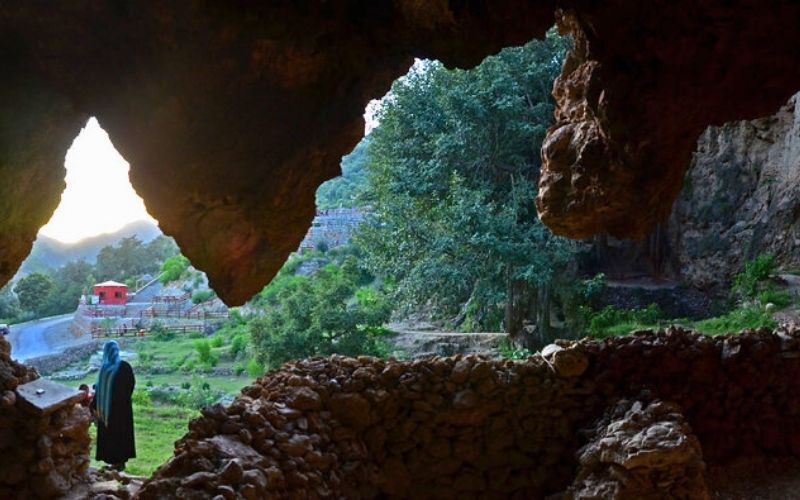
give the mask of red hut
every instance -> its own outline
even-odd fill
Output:
[[[127,298],[127,286],[124,284],[112,281],[108,281],[94,285],[94,295],[98,296],[100,305],[125,305]]]

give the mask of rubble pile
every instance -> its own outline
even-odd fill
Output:
[[[293,362],[256,380],[228,407],[212,406],[189,424],[190,432],[176,443],[175,455],[144,484],[139,498],[243,498],[344,496],[349,498],[390,497],[539,497],[568,490],[578,492],[583,478],[600,478],[603,468],[639,467],[645,455],[654,461],[631,475],[640,486],[653,483],[698,495],[706,490],[700,478],[704,462],[715,463],[742,456],[800,454],[800,347],[798,331],[747,331],[737,335],[709,337],[676,328],[659,331],[597,341],[561,342],[524,361],[492,360],[476,356],[437,357],[409,362],[371,358],[315,358]],[[605,447],[610,436],[618,441],[611,456]]]
[[[619,498],[678,498],[705,499],[709,498],[703,474],[705,467],[699,442],[683,418],[677,405],[656,400],[648,403],[636,400],[622,400],[610,410],[591,432],[589,443],[579,450],[580,466],[574,482],[565,495],[565,500],[579,500]]]
[[[45,412],[30,406],[18,392],[21,385],[38,380],[38,372],[10,359],[10,344],[0,336],[0,498],[6,499],[51,498],[63,495],[75,484],[82,480],[89,465],[89,452],[90,438],[88,433],[90,420],[88,410],[67,400],[62,404],[51,407]]]

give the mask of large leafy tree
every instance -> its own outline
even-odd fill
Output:
[[[41,273],[31,273],[20,280],[14,287],[14,291],[17,295],[20,304],[22,308],[28,311],[32,311],[37,315],[42,315],[46,310],[47,300],[54,286],[54,282],[48,275]]]
[[[90,264],[83,260],[77,260],[66,264],[51,274],[53,286],[43,305],[45,314],[60,314],[74,311],[77,306],[80,296],[84,294],[90,294],[95,280],[93,275],[94,269]]]
[[[529,346],[547,340],[555,285],[569,270],[577,244],[555,237],[538,221],[533,203],[540,165],[539,150],[545,133],[552,120],[553,106],[550,91],[568,42],[551,32],[545,40],[531,42],[523,47],[506,49],[470,71],[448,70],[437,62],[418,62],[406,77],[395,82],[378,115],[379,125],[370,135],[367,168],[370,182],[363,199],[372,207],[372,218],[359,237],[372,270],[387,278],[402,303],[417,307],[424,304],[442,315],[448,315],[464,329],[495,329],[502,324],[512,337]],[[530,319],[538,325],[537,333],[523,339],[523,324]]]
[[[332,263],[318,270],[312,276],[296,276],[289,273],[281,273],[263,292],[258,303],[264,310],[264,314],[252,320],[249,326],[252,341],[261,363],[270,368],[290,359],[337,353],[347,355],[383,355],[386,349],[381,339],[382,326],[389,318],[391,308],[384,295],[375,289],[365,285],[366,279],[355,258],[349,255],[341,265]]]

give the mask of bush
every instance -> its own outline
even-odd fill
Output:
[[[224,338],[221,334],[217,334],[212,337],[211,342],[211,346],[215,348],[218,348],[223,347],[224,343]]]
[[[650,304],[646,308],[637,310],[629,310],[619,309],[613,306],[607,306],[600,311],[589,314],[587,332],[594,337],[603,337],[611,335],[619,335],[628,333],[633,330],[658,327],[662,317],[662,313],[656,304]]]
[[[132,393],[131,400],[134,405],[147,408],[152,407],[153,403],[149,392],[145,390],[136,390]]]
[[[515,360],[521,360],[526,359],[532,355],[532,354],[528,349],[524,348],[518,348],[512,344],[508,338],[504,338],[500,343],[499,347],[501,355],[505,358]]]
[[[763,254],[746,263],[744,271],[738,274],[734,277],[732,290],[744,298],[751,298],[755,296],[758,290],[759,283],[768,279],[775,270],[777,266],[774,255]]]
[[[771,287],[765,290],[764,290],[758,294],[758,302],[763,305],[771,303],[780,308],[785,308],[792,304],[794,300],[791,294],[787,291],[777,290]]]
[[[775,328],[777,324],[770,314],[766,313],[760,305],[754,305],[734,310],[727,314],[694,323],[693,327],[697,330],[703,333],[714,335],[729,333],[736,333],[746,329],[755,329],[763,327],[770,328]]]
[[[240,356],[245,353],[247,348],[248,342],[248,338],[246,334],[237,334],[232,338],[231,343],[229,349],[230,355],[232,359],[236,359]]]
[[[149,332],[155,340],[160,341],[166,341],[173,340],[176,334],[174,331],[167,329],[164,325],[159,322],[153,322],[150,327]]]
[[[211,389],[208,383],[204,382],[199,377],[193,377],[190,387],[179,392],[175,399],[177,403],[183,406],[195,409],[201,409],[217,402],[225,394],[219,391],[215,391]]]
[[[197,352],[199,362],[206,367],[213,367],[218,363],[218,359],[212,352],[211,342],[207,339],[198,339],[193,343]]]
[[[186,272],[190,264],[189,259],[180,254],[167,258],[162,265],[161,270],[161,275],[159,278],[160,282],[163,284],[180,279],[182,275]]]
[[[192,302],[195,304],[203,303],[209,300],[215,296],[215,292],[212,290],[196,290],[192,295]]]
[[[247,370],[246,366],[243,363],[239,362],[241,363],[236,363],[233,368],[234,373],[236,376],[240,376],[244,374]]]
[[[249,376],[254,378],[259,377],[263,375],[265,371],[263,366],[259,363],[257,359],[253,358],[247,363],[246,369]]]

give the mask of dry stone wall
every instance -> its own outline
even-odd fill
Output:
[[[10,354],[10,345],[0,336],[0,499],[56,498],[63,495],[76,483],[82,480],[89,466],[89,414],[87,409],[73,404],[46,414],[39,413],[27,406],[17,392],[18,386],[40,378],[36,371],[12,360]]]
[[[571,488],[577,492],[593,453],[591,442],[613,435],[621,436],[620,456],[664,447],[664,463],[640,476],[657,482],[671,477],[670,488],[703,496],[704,486],[699,478],[704,462],[723,463],[731,458],[756,455],[800,455],[800,331],[759,331],[715,338],[677,329],[598,341],[564,342],[522,362],[463,356],[403,362],[370,358],[317,358],[290,363],[256,380],[229,408],[211,407],[190,424],[190,432],[176,443],[175,456],[162,466],[140,492],[140,498],[236,498],[410,497],[419,498],[539,498]],[[690,472],[696,481],[679,481],[677,471]],[[614,429],[635,423],[629,436]]]

